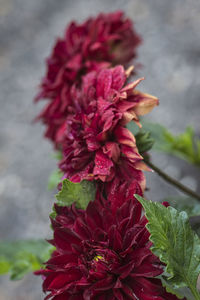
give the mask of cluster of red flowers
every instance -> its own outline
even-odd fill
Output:
[[[51,221],[55,236],[51,242],[56,248],[51,258],[46,264],[46,268],[38,273],[43,275],[44,280],[43,287],[44,291],[49,293],[45,299],[62,300],[116,300],[132,299],[137,300],[176,300],[176,297],[166,292],[157,276],[163,273],[163,266],[158,258],[154,256],[150,250],[149,234],[145,226],[147,222],[146,218],[142,214],[141,204],[134,198],[134,194],[142,195],[145,189],[145,178],[143,171],[148,169],[144,163],[136,145],[135,137],[125,126],[132,121],[140,127],[139,117],[151,111],[158,103],[158,98],[138,91],[136,87],[143,78],[130,82],[126,82],[133,70],[132,66],[125,70],[123,66],[136,56],[136,48],[142,40],[134,31],[130,20],[124,18],[123,13],[118,12],[110,14],[101,14],[96,18],[92,18],[80,25],[73,22],[68,28],[64,38],[57,41],[52,54],[47,61],[48,66],[46,76],[42,82],[40,92],[36,99],[48,98],[49,102],[38,118],[42,120],[47,127],[45,135],[53,141],[55,148],[62,149],[63,157],[58,167],[64,172],[64,177],[74,182],[79,182],[83,180],[95,181],[97,189],[95,200],[89,204],[86,210],[77,209],[74,205],[70,207],[60,207],[55,205],[57,216]]]
[[[122,12],[107,14],[101,14],[96,18],[91,18],[80,25],[72,22],[67,29],[64,37],[57,40],[51,55],[47,61],[47,70],[46,75],[43,79],[41,84],[40,91],[36,98],[36,101],[42,98],[46,98],[50,101],[38,117],[47,127],[45,136],[53,141],[56,147],[60,147],[58,137],[62,131],[65,121],[67,115],[76,112],[76,106],[74,106],[72,87],[77,87],[82,82],[82,76],[91,71],[96,71],[103,68],[114,66],[118,64],[126,64],[136,56],[136,47],[141,43],[141,39],[132,28],[132,23],[129,19],[125,19]]]

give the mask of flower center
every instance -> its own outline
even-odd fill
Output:
[[[99,260],[104,261],[105,261],[104,257],[100,255],[97,255],[92,259],[98,262]]]

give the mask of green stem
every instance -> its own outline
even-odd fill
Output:
[[[184,193],[190,196],[199,200],[200,202],[200,195],[199,195],[195,192],[189,188],[185,186],[179,182],[175,179],[171,177],[165,173],[151,162],[148,160],[144,160],[147,165],[153,170],[161,177],[166,181],[168,182],[180,190]]]
[[[190,289],[195,299],[196,300],[200,300],[200,295],[198,291],[195,287],[189,286]]]

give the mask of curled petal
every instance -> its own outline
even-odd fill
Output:
[[[110,159],[111,157],[113,161],[116,162],[119,160],[120,154],[120,149],[118,144],[113,142],[107,142],[103,148],[103,152],[109,156]]]
[[[142,161],[137,161],[134,165],[136,169],[144,171],[148,171],[153,172],[153,170],[149,167]]]
[[[132,92],[132,90],[134,90],[137,85],[142,81],[144,80],[144,77],[143,77],[141,78],[140,78],[136,80],[135,81],[130,83],[123,88],[122,91],[125,92],[123,91]]]
[[[138,95],[140,99],[139,100],[134,109],[137,115],[144,115],[150,112],[153,108],[159,104],[159,99],[149,94],[142,93],[137,91],[134,91],[134,96]]]
[[[134,70],[134,66],[130,66],[125,72],[125,73],[127,77],[128,78],[133,71]]]
[[[136,146],[136,141],[134,136],[128,129],[121,126],[119,126],[115,129],[114,133],[117,139],[117,140],[120,144],[127,145],[127,146],[135,148]]]

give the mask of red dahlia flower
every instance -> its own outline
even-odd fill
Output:
[[[118,64],[126,64],[136,56],[136,47],[140,44],[141,40],[134,30],[133,25],[130,19],[124,17],[123,13],[119,11],[114,13],[106,14],[100,14],[95,18],[91,18],[79,25],[73,22],[69,25],[63,38],[59,38],[56,42],[51,55],[47,60],[47,71],[40,86],[40,91],[36,99],[49,98],[50,101],[38,117],[47,125],[47,129],[45,135],[49,138],[57,145],[56,136],[57,132],[62,125],[68,113],[71,113],[72,108],[71,91],[72,84],[79,84],[81,80],[81,76],[85,74],[89,71]]]
[[[140,125],[138,115],[142,115],[151,111],[154,106],[158,104],[158,99],[150,95],[139,92],[135,88],[142,78],[125,85],[130,69],[127,73],[121,65],[110,69],[104,69],[97,72],[91,72],[83,77],[83,81],[81,90],[76,90],[76,94],[74,94],[74,103],[76,103],[76,114],[68,117],[61,135],[63,147],[63,159],[59,166],[65,174],[65,177],[74,182],[80,181],[84,179],[88,180],[99,179],[104,182],[111,181],[115,176],[120,177],[128,181],[136,179],[144,189],[144,176],[142,172],[147,167],[142,163],[142,158],[137,149],[135,138],[125,125],[132,120]]]
[[[106,184],[104,183],[98,185],[99,191],[104,192],[102,193],[106,195],[106,197],[110,204],[111,210],[115,213],[117,209],[123,205],[124,201],[126,201],[133,198],[133,195],[136,194],[143,196],[143,192],[137,180],[123,180],[119,177],[116,176],[113,181]]]
[[[54,237],[51,242],[56,248],[51,258],[46,264],[46,269],[37,272],[37,274],[42,274],[44,279],[43,290],[50,293],[45,299],[62,300],[124,300],[128,299],[139,300],[150,300],[154,299],[161,300],[173,300],[177,299],[174,295],[168,294],[162,286],[161,281],[155,278],[163,272],[162,265],[156,256],[154,256],[150,250],[151,244],[149,240],[149,234],[145,226],[147,222],[146,218],[141,216],[141,204],[135,200],[130,199],[113,213],[107,202],[101,201],[90,202],[85,212],[74,207],[61,207],[55,206],[57,214],[56,220],[52,220],[54,232]]]

